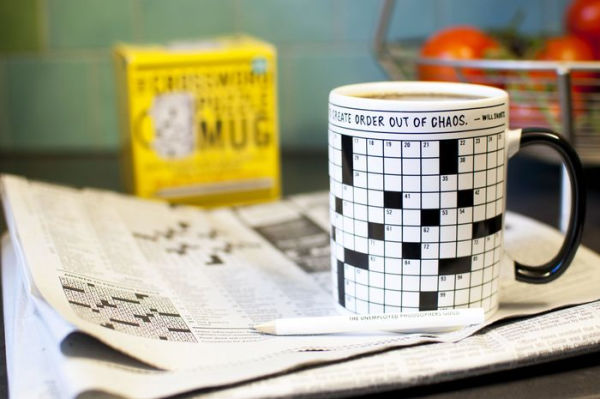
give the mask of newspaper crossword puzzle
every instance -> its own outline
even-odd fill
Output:
[[[497,288],[502,247],[502,221],[504,209],[504,132],[462,139],[426,140],[389,140],[354,137],[329,130],[329,171],[331,188],[332,272],[339,303],[356,313],[375,313],[442,309],[468,307],[482,307],[488,312],[497,306]]]
[[[73,277],[61,277],[60,281],[67,300],[75,312],[84,319],[107,328],[147,338],[173,341],[196,342],[194,335],[171,301],[167,298],[108,287]]]

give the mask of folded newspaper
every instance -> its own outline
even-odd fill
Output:
[[[502,319],[564,309],[494,327],[475,326],[444,334],[403,334],[385,333],[287,337],[261,335],[251,326],[274,318],[342,314],[346,311],[332,301],[329,268],[329,206],[327,193],[300,195],[275,203],[207,211],[189,207],[176,207],[99,190],[71,188],[30,181],[14,176],[2,176],[2,199],[10,236],[2,242],[2,270],[9,388],[12,397],[87,397],[97,393],[140,398],[154,398],[194,391],[191,396],[252,398],[290,395],[317,396],[370,392],[439,381],[553,359],[600,348],[600,316],[598,255],[581,247],[571,268],[559,280],[546,285],[535,286],[514,282],[508,256],[502,278],[500,310],[485,325]],[[523,261],[535,262],[548,259],[561,243],[560,233],[520,215],[507,214],[506,244],[510,253]]]

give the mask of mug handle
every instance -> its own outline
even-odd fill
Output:
[[[551,147],[560,155],[568,173],[570,183],[571,203],[570,216],[567,230],[565,234],[565,239],[557,255],[547,263],[537,266],[524,265],[515,261],[515,280],[536,284],[547,283],[557,278],[567,269],[575,255],[581,240],[585,215],[586,197],[582,164],[577,154],[573,148],[561,135],[547,128],[538,128],[534,127],[508,131],[507,144],[509,157],[517,153],[521,148],[539,144]]]

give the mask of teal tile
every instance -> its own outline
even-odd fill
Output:
[[[438,11],[438,2],[433,0],[405,0],[401,1],[396,1],[389,24],[388,33],[388,39],[393,40],[408,38],[420,38],[429,36],[431,32],[435,31]]]
[[[145,0],[140,2],[141,34],[142,40],[160,42],[179,39],[186,39],[199,37],[234,33],[235,11],[233,0],[173,0],[169,1],[159,0]]]
[[[332,0],[240,0],[238,7],[239,30],[259,37],[276,44],[286,43],[329,42],[335,39],[334,15],[336,10]]]
[[[530,0],[526,1],[518,0],[494,0],[490,1],[472,0],[440,0],[441,20],[441,25],[471,24],[484,29],[508,27],[510,23],[518,13],[522,13],[523,19],[519,27],[522,32],[531,33],[539,33],[543,28],[543,22],[542,11],[545,6],[545,0]]]
[[[36,51],[40,48],[38,0],[20,0],[16,1],[2,0],[0,4],[0,52]]]
[[[277,90],[278,102],[280,146],[288,148],[292,147],[291,142],[293,136],[292,132],[293,128],[292,124],[292,120],[294,113],[294,93],[292,93],[292,84],[294,76],[292,75],[293,63],[290,57],[286,56],[284,52],[278,53],[278,86]]]
[[[340,85],[363,82],[385,80],[385,76],[368,51],[348,54],[323,51],[316,54],[304,54],[296,53],[285,58],[281,67],[288,69],[286,81],[281,82],[282,105],[288,106],[288,114],[283,114],[281,134],[282,138],[282,146],[286,149],[316,149],[325,150],[327,143],[327,117],[328,95],[330,90]]]
[[[96,141],[96,128],[94,124],[92,94],[90,81],[92,74],[92,63],[78,59],[63,58],[59,60],[34,58],[8,60],[7,67],[8,110],[13,150],[58,150],[91,149]]]
[[[109,47],[119,41],[131,41],[133,37],[133,11],[132,0],[47,0],[48,23],[48,43],[51,48],[96,48]]]
[[[0,148],[5,149],[10,147],[10,127],[8,123],[7,101],[6,96],[7,92],[5,72],[5,61],[0,59]]]
[[[340,31],[340,39],[343,41],[373,41],[383,5],[383,0],[346,0],[340,10],[332,17],[339,21],[338,24]]]
[[[95,68],[95,86],[94,88],[96,117],[98,129],[97,144],[100,149],[111,150],[117,150],[119,147],[119,132],[116,89],[114,66],[111,58],[108,54],[107,57],[96,63]]]
[[[396,2],[390,22],[389,28],[388,37],[392,39],[411,38],[427,37],[430,33],[434,31],[436,27],[438,8],[438,2],[433,0],[403,0]]]
[[[568,6],[573,0],[548,0],[544,3],[544,7],[542,13],[544,20],[544,31],[550,34],[555,35],[563,33],[566,29],[566,14]]]

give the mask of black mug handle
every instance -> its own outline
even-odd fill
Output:
[[[557,255],[551,260],[543,265],[535,266],[524,265],[515,261],[515,276],[518,281],[539,284],[549,282],[557,278],[567,269],[574,257],[581,240],[585,215],[586,197],[582,164],[577,154],[573,148],[562,136],[547,128],[526,128],[521,131],[520,148],[539,144],[549,146],[558,152],[567,170],[570,182],[571,204],[570,217],[564,241]]]

